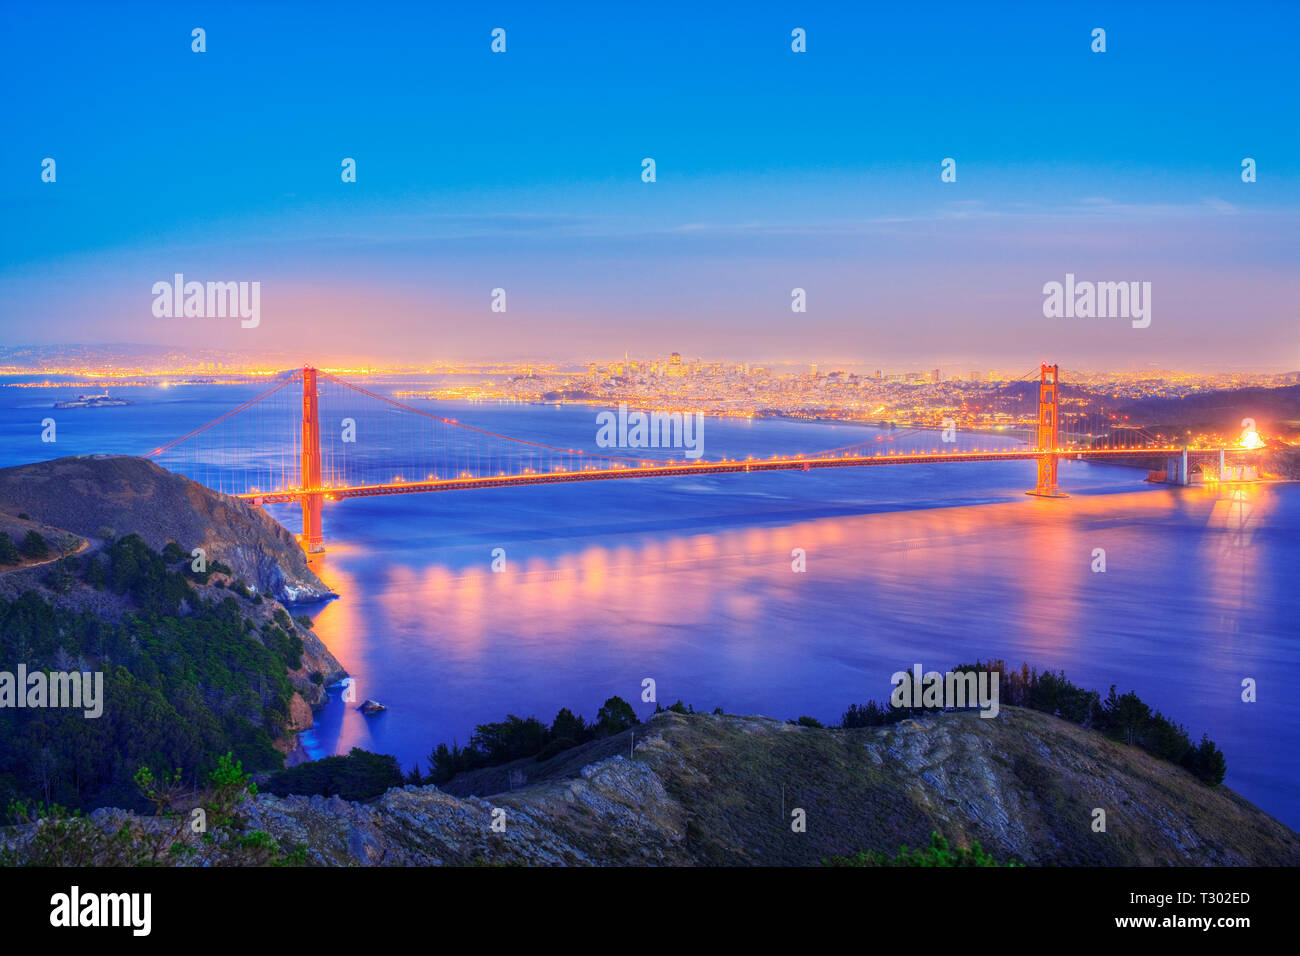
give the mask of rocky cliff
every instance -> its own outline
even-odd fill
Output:
[[[320,865],[611,864],[692,865],[815,865],[828,856],[923,846],[936,828],[958,847],[977,840],[1001,862],[1014,858],[1030,865],[1295,865],[1300,863],[1300,837],[1225,787],[1209,788],[1179,768],[1057,718],[1006,706],[996,720],[953,711],[882,728],[847,730],[800,727],[760,717],[661,714],[632,733],[583,745],[542,764],[527,759],[497,771],[503,778],[514,777],[517,789],[486,798],[458,797],[432,786],[394,789],[370,803],[349,803],[338,798],[257,796],[244,804],[251,825],[265,830],[286,847],[305,843],[308,862]],[[107,809],[91,817],[107,830],[117,830],[127,815]],[[32,830],[10,827],[0,842],[20,847]],[[806,832],[794,832],[791,825],[796,808],[806,813]],[[493,809],[504,810],[505,832],[492,832]],[[1094,830],[1097,808],[1105,811],[1105,832]]]

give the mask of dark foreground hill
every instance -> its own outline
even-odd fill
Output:
[[[291,534],[264,511],[165,470],[144,459],[126,456],[91,455],[71,457],[0,469],[0,512],[13,516],[26,514],[29,519],[93,540],[135,532],[154,550],[161,551],[169,540],[189,548],[202,547],[211,560],[219,560],[232,569],[233,575],[285,604],[319,600],[332,594],[309,568],[305,556]]]
[[[951,711],[886,727],[850,730],[803,727],[758,717],[663,713],[635,730],[635,751],[627,734],[585,744],[544,763],[523,760],[512,765],[517,789],[486,798],[456,797],[433,786],[397,788],[366,804],[316,796],[256,797],[244,804],[248,825],[266,832],[284,847],[305,847],[304,862],[328,865],[540,864],[545,865],[815,865],[827,857],[873,850],[892,855],[901,845],[924,846],[937,829],[956,847],[978,840],[1000,862],[1013,858],[1031,865],[1289,865],[1300,864],[1300,836],[1225,788],[1205,786],[1185,771],[1097,733],[1035,711],[1005,706],[996,720]],[[2,832],[0,844],[20,850],[33,832],[28,826]],[[93,820],[110,832],[132,819],[117,811],[98,811]],[[806,813],[806,833],[791,830],[794,810]],[[505,833],[492,832],[494,810],[504,810]],[[1097,808],[1106,811],[1106,832],[1094,831]],[[191,862],[203,863],[207,850],[200,847]]]
[[[139,807],[143,801],[133,775],[144,766],[192,781],[211,773],[221,756],[231,752],[252,771],[280,770],[326,698],[325,687],[345,675],[341,666],[312,630],[309,618],[292,616],[284,602],[329,592],[309,568],[295,539],[263,512],[134,458],[92,455],[0,470],[0,528],[10,541],[38,537],[42,546],[0,561],[0,673],[77,672],[103,684],[93,717],[76,707],[14,705],[12,685],[0,708],[0,808],[14,798],[86,809],[104,805]],[[195,546],[206,551],[206,568],[196,568],[190,555]]]

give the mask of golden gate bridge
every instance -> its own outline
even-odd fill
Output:
[[[503,435],[414,408],[310,366],[285,372],[270,389],[145,455],[172,471],[255,504],[300,502],[303,516],[302,546],[309,552],[322,550],[322,503],[350,498],[588,481],[914,464],[1036,460],[1037,484],[1026,493],[1043,497],[1065,497],[1058,488],[1059,459],[1166,458],[1169,479],[1186,485],[1190,459],[1218,454],[1221,474],[1226,453],[1244,451],[1236,446],[1197,447],[1161,443],[1140,429],[1124,429],[1126,445],[1116,446],[1111,434],[1100,448],[1096,433],[1062,434],[1060,417],[1059,366],[1043,364],[1039,367],[1038,414],[1031,431],[1032,447],[921,452],[882,451],[886,443],[920,428],[809,454],[775,455],[769,458],[669,460],[595,453]],[[322,428],[322,421],[338,421],[338,427]]]

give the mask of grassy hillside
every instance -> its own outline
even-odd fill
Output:
[[[432,786],[394,788],[368,803],[316,796],[256,797],[242,804],[243,823],[282,847],[303,847],[302,861],[318,865],[820,865],[826,858],[875,851],[892,857],[902,845],[925,847],[937,830],[958,850],[978,842],[996,861],[1018,860],[1030,865],[1300,865],[1300,836],[1222,786],[1210,788],[1179,767],[1043,712],[1004,706],[998,719],[983,719],[971,712],[945,712],[884,727],[847,730],[803,727],[759,717],[661,713],[636,730],[635,752],[628,733],[583,744],[547,761],[522,760],[491,772],[515,770],[517,789],[486,797],[456,796]],[[0,831],[0,846],[14,848],[20,859],[34,831],[28,827]],[[153,824],[112,812],[94,818],[107,831],[128,824],[143,833]],[[795,808],[806,814],[806,833],[790,828]],[[1106,810],[1106,832],[1093,831],[1094,809]],[[198,844],[187,859],[202,863],[208,850]],[[493,815],[505,821],[504,833],[492,831]]]

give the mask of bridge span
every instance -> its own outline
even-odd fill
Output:
[[[1221,475],[1226,454],[1250,450],[1233,447],[1195,447],[1148,443],[1119,448],[1061,440],[1058,366],[1043,364],[1040,368],[1035,447],[985,450],[867,453],[893,440],[880,438],[814,454],[778,455],[766,459],[666,461],[590,452],[501,435],[414,408],[307,366],[288,374],[267,391],[147,455],[156,460],[181,459],[174,470],[255,504],[300,502],[303,513],[303,547],[310,552],[322,549],[321,513],[323,502],[376,496],[657,477],[664,478],[835,468],[1035,460],[1038,482],[1025,493],[1042,497],[1066,497],[1058,488],[1059,460],[1147,459],[1166,462],[1166,472],[1185,485],[1192,459],[1218,456]],[[325,404],[338,416],[339,431],[323,428]],[[269,434],[280,453],[265,451]],[[301,382],[300,394],[287,388]]]
[[[330,501],[387,495],[655,477],[677,477],[781,471],[810,471],[814,469],[915,464],[930,464],[990,461],[1035,461],[1047,454],[1071,460],[1181,456],[1185,449],[1192,456],[1219,454],[1221,450],[1163,446],[1138,449],[1103,449],[1086,452],[1063,450],[1048,453],[1030,450],[896,454],[823,458],[811,457],[725,461],[700,461],[688,464],[644,465],[615,469],[597,469],[530,474],[460,478],[340,487],[325,486],[276,492],[245,492],[236,496],[259,504],[293,502],[308,494],[319,494]]]

